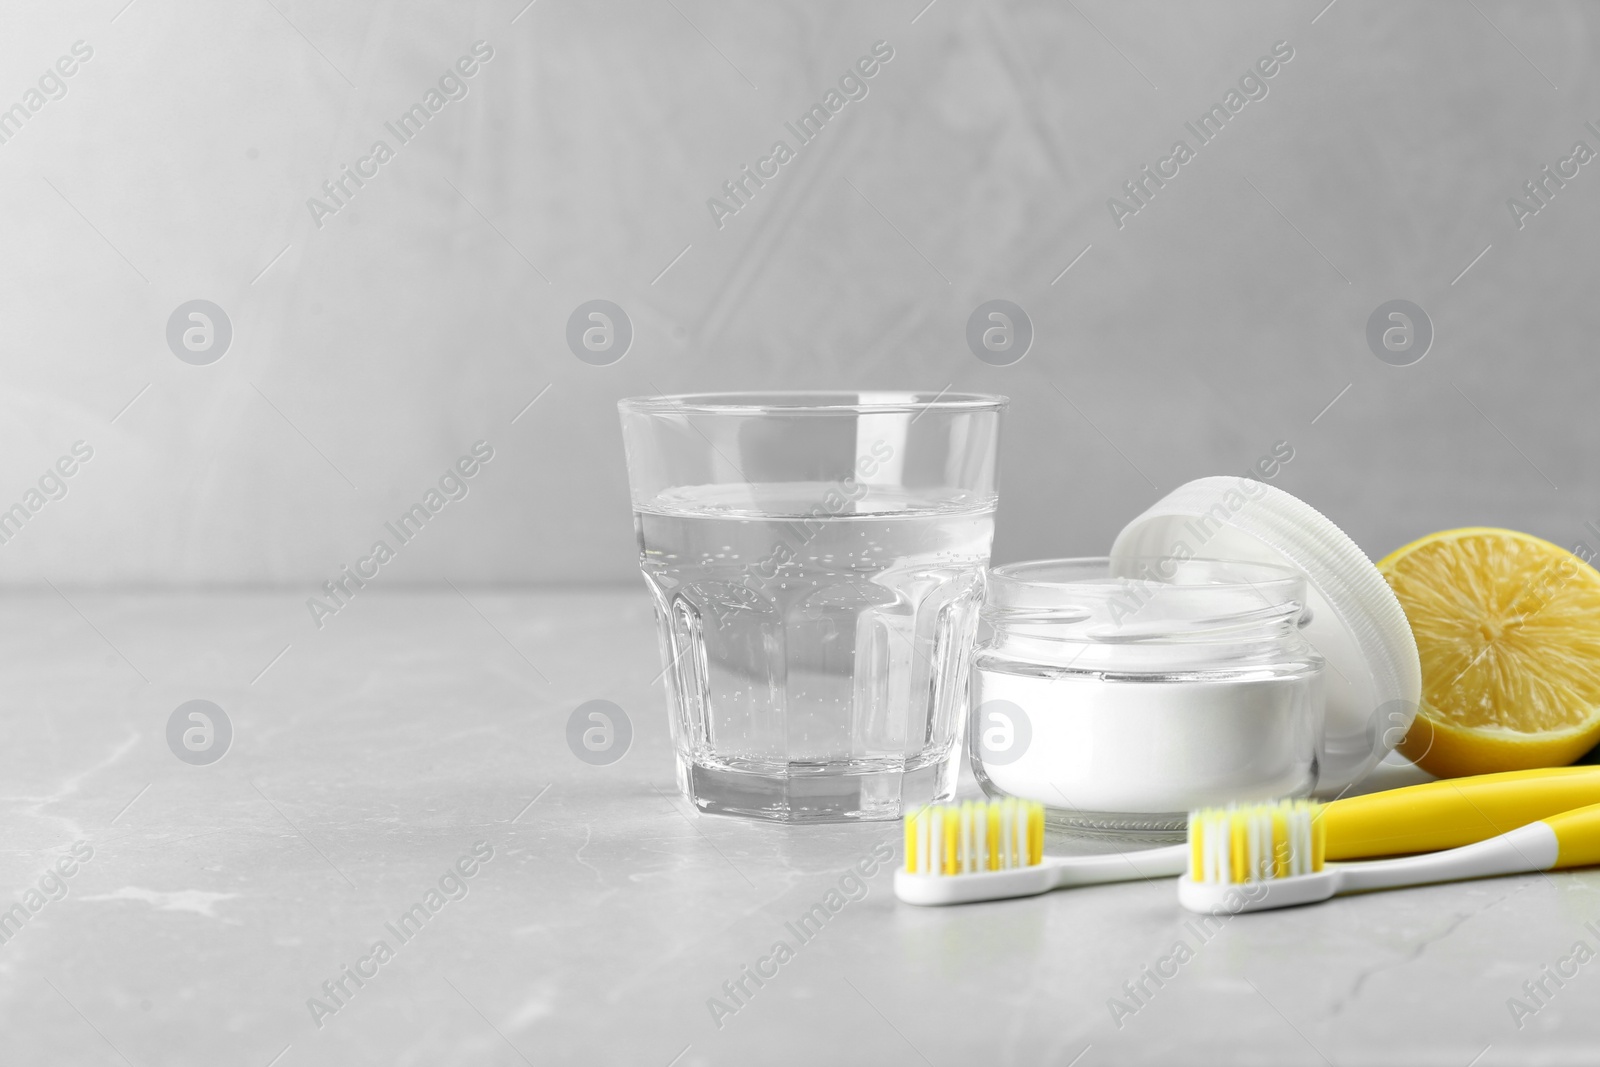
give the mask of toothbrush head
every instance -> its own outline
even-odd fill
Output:
[[[927,806],[905,817],[905,873],[915,875],[954,876],[1035,866],[1042,862],[1044,837],[1044,804],[1007,798]]]
[[[1008,798],[926,806],[905,817],[905,865],[895,873],[895,892],[900,901],[920,905],[941,905],[1029,896],[1048,891],[1057,885],[1057,870],[1044,862],[1044,805]]]
[[[894,874],[895,895],[904,903],[927,906],[969,903],[1031,896],[1062,888],[1171,877],[1183,872],[1187,849],[1182,845],[1136,852],[1047,857],[1043,854],[1045,809],[1042,803],[1009,799],[930,806],[907,816],[905,823],[905,866]]]
[[[1321,816],[1322,805],[1308,800],[1287,800],[1270,803],[1200,809],[1190,814],[1188,834],[1190,852],[1188,878],[1193,881],[1211,884],[1239,884],[1308,874],[1322,870],[1326,848],[1325,824]]]
[[[1179,902],[1190,910],[1215,914],[1262,910],[1327,899],[1336,889],[1338,881],[1331,870],[1325,872],[1326,828],[1320,803],[1304,800],[1286,800],[1277,802],[1201,809],[1190,814],[1188,871],[1179,881]]]

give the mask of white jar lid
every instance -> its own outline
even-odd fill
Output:
[[[1112,561],[1143,556],[1200,557],[1291,565],[1307,576],[1309,619],[1301,626],[1304,637],[1326,659],[1325,687],[1327,702],[1322,740],[1318,748],[1319,775],[1315,792],[1320,798],[1338,795],[1366,775],[1401,740],[1415,715],[1421,695],[1421,671],[1415,641],[1401,606],[1381,574],[1357,545],[1329,519],[1293,495],[1254,479],[1222,476],[1193,480],[1168,494],[1121,530],[1110,552]]]

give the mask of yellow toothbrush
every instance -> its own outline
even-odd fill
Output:
[[[1032,801],[1001,800],[930,806],[905,819],[905,865],[895,876],[895,892],[904,903],[942,905],[1034,895],[1058,888],[1181,875],[1191,865],[1190,844],[1108,855],[1057,857],[1043,855],[1044,808]],[[1517,771],[1439,781],[1315,805],[1305,801],[1284,801],[1269,807],[1283,817],[1315,806],[1328,860],[1360,859],[1448,849],[1486,840],[1558,813],[1600,802],[1600,765]]]
[[[1190,817],[1190,861],[1187,875],[1178,880],[1178,902],[1191,911],[1220,914],[1266,910],[1324,901],[1340,894],[1600,864],[1600,802],[1551,815],[1490,838],[1444,851],[1366,862],[1324,864],[1325,835],[1333,830],[1321,805],[1307,804],[1288,814],[1271,805],[1197,811]]]

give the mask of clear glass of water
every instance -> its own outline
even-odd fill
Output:
[[[954,791],[967,705],[967,674],[993,534],[999,422],[1007,398],[972,394],[867,392],[712,394],[627,399],[619,402],[643,574],[654,600],[680,787],[700,810],[793,822],[895,819],[910,807],[950,798]]]

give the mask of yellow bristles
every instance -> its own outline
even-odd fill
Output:
[[[1247,824],[1244,818],[1230,817],[1228,821],[1229,847],[1230,865],[1228,882],[1241,883],[1246,880],[1247,863],[1245,833]]]
[[[1271,834],[1273,874],[1275,878],[1288,877],[1290,849],[1288,838],[1288,821],[1286,813],[1280,809],[1272,809],[1271,814]],[[1321,866],[1315,860],[1313,866]],[[1318,819],[1317,825],[1322,825]]]
[[[1043,803],[1008,798],[997,800],[964,801],[958,804],[932,805],[905,816],[905,870],[909,873],[948,876],[1033,866],[1042,863],[1045,825]]]
[[[903,851],[906,871],[914,873],[917,869],[918,857],[917,843],[918,823],[919,813],[912,813],[904,818],[904,847]]]
[[[1292,877],[1322,870],[1325,853],[1325,827],[1320,804],[1305,800],[1287,800],[1271,803],[1203,809],[1191,813],[1189,821],[1189,878],[1198,882],[1237,884]]]
[[[1042,862],[1043,854],[1044,831],[1043,808],[1042,804],[1035,804],[1039,818],[1034,818],[1031,812],[1028,820],[1029,840],[1029,851],[1026,865],[1033,866]]]
[[[1199,813],[1194,813],[1190,815],[1189,830],[1189,842],[1190,848],[1189,869],[1194,880],[1204,880],[1194,872],[1203,872],[1205,868],[1204,833],[1196,824]],[[908,844],[907,848],[908,870],[914,869],[911,863],[911,836],[908,829]]]

